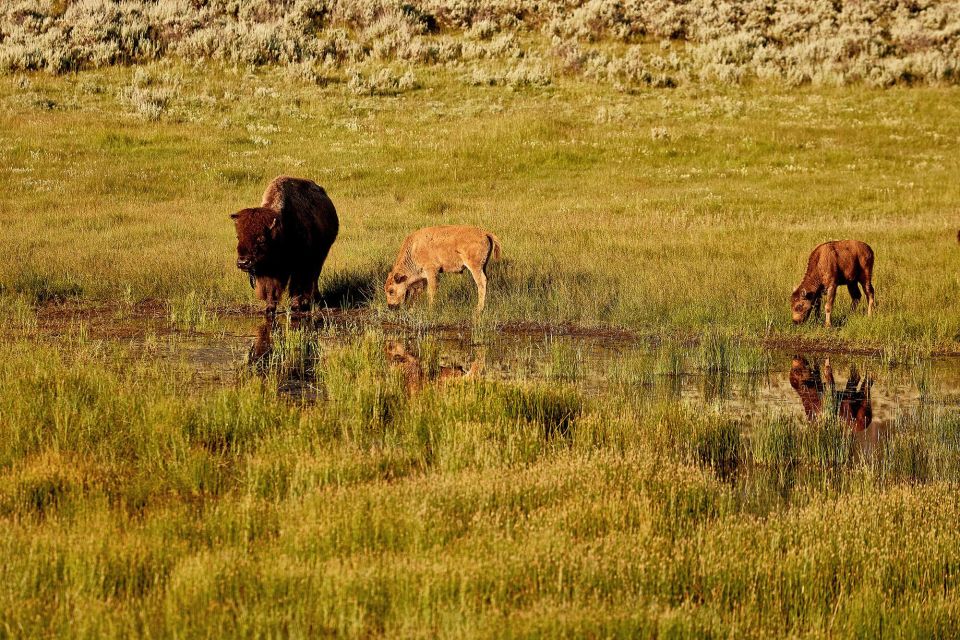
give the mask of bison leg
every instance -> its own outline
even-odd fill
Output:
[[[429,302],[430,306],[433,306],[435,301],[438,282],[438,273],[433,270],[426,270],[424,274],[427,282],[427,289]]]
[[[281,281],[276,278],[264,276],[258,276],[256,280],[256,293],[259,299],[267,303],[265,313],[268,318],[272,318],[275,314],[277,305],[282,294],[283,288]]]
[[[318,283],[319,273],[318,276],[311,280],[311,287],[310,298],[312,302],[315,306],[319,307],[321,303],[321,298]]]
[[[868,302],[867,313],[868,316],[872,316],[873,311],[875,304],[875,291],[872,282],[872,274],[869,270],[865,276],[863,286],[866,293]]]
[[[317,277],[312,274],[304,276],[297,276],[292,279],[290,284],[291,306],[294,310],[301,312],[308,312],[311,306],[315,301],[317,297]]]
[[[831,319],[832,311],[836,293],[836,284],[830,284],[826,290],[826,299],[824,308],[825,314],[825,327],[832,327]]]
[[[482,268],[475,267],[467,264],[467,268],[470,272],[476,284],[478,293],[478,302],[476,312],[479,313],[483,311],[485,304],[487,278]]]
[[[856,311],[861,299],[861,293],[857,282],[852,282],[847,284],[848,291],[852,299],[851,312]]]

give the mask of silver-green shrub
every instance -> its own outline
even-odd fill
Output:
[[[960,71],[960,0],[865,0],[857,3],[828,0],[556,0],[542,2],[531,0],[205,0],[11,0],[0,5],[0,69],[10,72],[41,70],[58,73],[117,64],[135,64],[169,56],[192,60],[220,60],[255,65],[278,64],[346,71],[365,63],[464,66],[479,59],[502,64],[492,84],[507,76],[527,73],[530,67],[611,82],[625,90],[644,86],[667,87],[691,80],[731,83],[759,80],[790,84],[840,84],[957,83]],[[509,84],[547,84],[535,73],[536,78],[509,80]],[[529,57],[538,61],[525,67],[515,61]]]

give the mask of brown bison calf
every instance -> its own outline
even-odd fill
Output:
[[[412,233],[404,240],[396,261],[386,280],[384,288],[388,305],[392,310],[426,287],[432,305],[436,294],[438,274],[446,272],[461,273],[465,268],[471,273],[478,289],[477,313],[484,309],[487,283],[486,268],[490,259],[499,259],[501,252],[499,240],[492,234],[480,228],[471,226],[439,226],[420,229]]]
[[[806,357],[794,356],[789,377],[789,382],[800,398],[807,420],[814,421],[824,412],[824,397],[832,398],[832,407],[834,414],[856,432],[863,431],[870,427],[873,420],[871,390],[873,382],[870,374],[861,379],[856,367],[851,366],[847,382],[843,390],[837,391],[833,372],[829,358],[825,360],[824,368],[825,380],[820,369],[814,362],[813,367]]]
[[[271,317],[283,292],[289,285],[292,309],[305,310],[318,300],[318,279],[330,248],[338,234],[339,223],[335,208],[324,189],[310,180],[282,176],[273,180],[267,188],[260,207],[244,209],[230,216],[235,222],[237,237],[237,267],[248,274],[258,297],[267,303],[266,314]]]
[[[874,256],[872,249],[865,243],[854,240],[843,240],[823,243],[815,248],[810,255],[806,272],[801,282],[791,296],[792,317],[795,324],[806,320],[813,309],[818,310],[822,296],[826,292],[825,315],[825,326],[831,327],[831,315],[837,287],[842,285],[846,285],[853,301],[852,308],[856,309],[861,297],[858,285],[862,285],[868,300],[868,315],[872,315],[875,300],[872,279]]]

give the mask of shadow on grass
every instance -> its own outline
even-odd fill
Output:
[[[351,309],[369,306],[375,299],[378,291],[385,279],[388,268],[382,264],[372,267],[338,271],[323,279],[320,295],[321,302],[324,306],[330,308]]]
[[[571,428],[583,409],[582,400],[573,389],[561,388],[554,389],[543,387],[509,387],[504,389],[504,407],[506,414],[513,418],[518,418],[542,427],[544,437],[548,439],[556,437],[565,438],[569,437]]]
[[[81,297],[83,293],[83,287],[78,283],[47,274],[42,274],[31,270],[27,270],[19,275],[11,284],[7,285],[0,283],[0,294],[19,294],[27,297],[36,305],[41,305],[49,303],[62,303],[69,299]]]

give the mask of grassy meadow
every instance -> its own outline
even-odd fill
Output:
[[[957,392],[938,389],[928,376],[930,356],[960,353],[960,97],[955,3],[858,3],[778,3],[775,10],[751,4],[734,17],[700,2],[553,3],[503,2],[287,2],[278,14],[269,2],[126,3],[22,0],[0,8],[0,553],[0,637],[956,637],[960,628],[960,416]],[[231,211],[258,204],[267,182],[281,174],[311,178],[326,188],[339,212],[341,229],[320,281],[330,313],[311,324],[283,317],[271,329],[237,268]],[[667,390],[694,376],[708,386],[763,385],[772,347],[875,354],[861,365],[875,379],[912,365],[917,393],[864,442],[830,405],[811,421],[794,411],[744,411],[718,396],[698,406]],[[404,236],[421,225],[480,224],[500,236],[506,259],[492,267],[484,318],[472,319],[475,292],[468,276],[443,275],[437,307],[389,312],[380,286]],[[850,314],[848,294],[838,291],[833,328],[791,325],[788,298],[817,242],[860,238],[876,251],[877,314]],[[442,382],[441,330],[481,349],[502,331],[546,334],[541,370],[506,380],[478,372]],[[652,345],[649,358],[611,363],[599,387],[585,373],[580,352],[549,344],[550,333],[636,337]],[[416,336],[412,359],[399,365],[384,352],[395,332]]]
[[[3,212],[7,232],[0,240],[0,273],[4,294],[42,303],[48,300],[190,300],[213,308],[253,302],[245,277],[236,270],[230,211],[257,204],[267,182],[280,173],[311,177],[327,188],[340,212],[342,228],[321,282],[333,296],[384,309],[380,283],[406,233],[427,224],[458,222],[485,225],[501,237],[507,260],[494,270],[488,320],[624,326],[645,333],[699,334],[705,326],[748,337],[806,337],[878,348],[904,344],[922,350],[956,351],[960,331],[959,158],[953,151],[960,138],[960,104],[956,88],[868,89],[802,89],[698,87],[624,95],[602,85],[572,81],[534,89],[465,86],[443,70],[421,77],[422,88],[395,96],[358,96],[338,82],[322,86],[293,81],[281,71],[159,65],[142,68],[113,68],[60,77],[33,74],[0,77]],[[877,317],[844,316],[850,297],[839,291],[840,329],[790,326],[788,297],[803,273],[808,253],[820,241],[850,237],[865,240],[876,250]],[[446,278],[439,319],[462,323],[472,291],[465,278]],[[163,96],[161,116],[150,116],[150,96]]]

